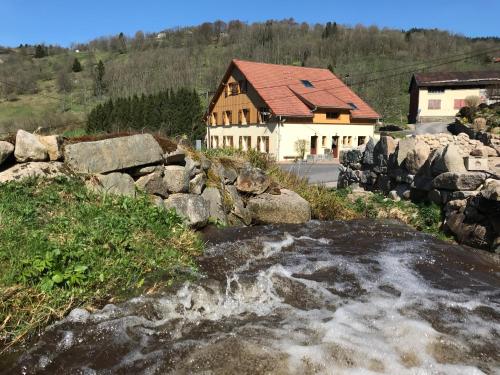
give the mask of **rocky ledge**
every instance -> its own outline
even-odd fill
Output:
[[[499,162],[497,150],[477,140],[469,139],[467,134],[462,133],[456,136],[443,134],[431,135],[424,135],[397,140],[383,135],[378,142],[371,138],[366,145],[341,153],[341,172],[339,178],[339,187],[349,187],[360,190],[381,191],[394,200],[406,199],[406,200],[434,202],[443,208],[444,217],[443,228],[455,236],[458,242],[479,248],[500,252],[500,177],[498,172]]]
[[[178,145],[176,150],[168,152],[162,148],[156,139],[150,134],[140,134],[79,143],[72,143],[59,136],[42,136],[19,130],[13,143],[0,140],[0,184],[31,177],[48,178],[64,175],[77,176],[85,180],[87,187],[101,194],[113,194],[134,197],[138,190],[148,194],[153,202],[159,206],[175,210],[192,228],[201,228],[211,221],[223,225],[248,225],[260,223],[302,223],[310,220],[311,212],[309,203],[293,191],[282,189],[271,180],[264,171],[240,160],[224,159],[210,160],[203,155]]]

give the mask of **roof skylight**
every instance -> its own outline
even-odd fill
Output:
[[[350,102],[346,103],[353,109],[358,109],[358,108],[354,103]]]
[[[314,85],[308,80],[301,80],[302,83],[305,87],[310,88],[314,88]]]

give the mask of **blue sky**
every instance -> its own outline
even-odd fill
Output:
[[[0,45],[16,46],[22,43],[37,43],[58,44],[67,46],[74,42],[84,42],[99,36],[116,34],[120,32],[132,35],[138,30],[155,31],[175,26],[196,25],[206,21],[239,19],[243,21],[250,22],[293,17],[298,23],[303,21],[311,23],[333,21],[342,24],[353,25],[357,23],[402,29],[407,29],[412,27],[439,28],[469,36],[500,36],[500,0],[340,0],[259,0],[241,1],[231,0],[209,1],[181,0],[172,1],[162,0],[0,0]]]

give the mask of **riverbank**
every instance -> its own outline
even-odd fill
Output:
[[[186,279],[196,268],[194,257],[201,254],[202,244],[196,233],[183,224],[181,218],[173,212],[158,208],[143,194],[135,198],[113,195],[103,196],[89,191],[81,180],[74,178],[58,177],[47,181],[30,179],[0,185],[0,289],[0,344],[5,348],[39,332],[48,324],[63,317],[75,307],[83,307],[91,311],[107,303],[142,293],[154,287],[156,282],[167,284]]]

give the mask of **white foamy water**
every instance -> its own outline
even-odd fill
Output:
[[[120,306],[110,305],[90,315],[78,309],[51,329],[17,362],[28,373],[63,373],[284,374],[500,374],[500,280],[498,263],[488,255],[445,244],[399,225],[372,222],[336,223],[312,223],[305,226],[247,229],[240,240],[227,231],[218,244],[212,245],[200,261],[205,274],[198,281],[184,284],[161,295],[137,297]]]

